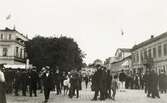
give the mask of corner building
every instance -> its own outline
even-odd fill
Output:
[[[28,41],[28,38],[16,30],[14,29],[16,28],[12,29],[6,28],[1,30],[0,31],[0,64],[4,64],[17,65],[24,65],[26,61],[26,55],[27,55],[25,51],[25,42]]]

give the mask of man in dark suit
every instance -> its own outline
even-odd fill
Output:
[[[158,83],[159,79],[157,74],[153,69],[151,72],[151,79],[152,83],[151,87],[152,91],[152,98],[158,97],[159,98],[160,98],[158,88]]]
[[[97,100],[97,97],[99,93],[100,89],[100,80],[102,72],[100,71],[102,71],[100,65],[96,65],[97,70],[94,74],[92,78],[92,88],[94,88],[95,93],[93,99],[91,100]]]
[[[61,94],[61,80],[62,78],[59,70],[57,68],[55,75],[55,82],[57,93],[57,95]]]
[[[38,74],[34,68],[30,73],[29,77],[30,81],[30,97],[32,97],[32,93],[33,91],[35,98],[37,96],[37,92],[36,94],[37,89],[38,75]]]
[[[106,67],[102,66],[101,65],[101,69],[99,70],[101,70],[101,74],[99,84],[100,82],[99,86],[100,84],[100,100],[105,100],[106,99],[107,89],[107,76]]]
[[[25,72],[24,70],[21,74],[21,85],[22,89],[21,87],[22,91],[22,95],[25,96],[26,96],[27,84],[28,78],[26,70]]]
[[[124,72],[123,68],[121,72],[119,75],[119,80],[121,83],[121,88],[122,90],[120,91],[124,91],[125,87],[126,75]]]
[[[47,71],[42,75],[43,84],[44,88],[44,91],[45,101],[43,102],[47,103],[49,98],[51,89],[52,89],[53,83],[53,74],[52,76],[49,70],[50,69],[45,70]]]
[[[16,96],[20,95],[18,93],[19,88],[20,90],[21,80],[21,75],[20,68],[18,68],[16,72],[14,77],[15,91],[15,96]]]

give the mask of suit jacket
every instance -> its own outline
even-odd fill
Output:
[[[49,89],[50,91],[53,87],[53,76],[50,74],[47,76],[45,72],[42,77],[43,79],[43,83],[44,89]]]

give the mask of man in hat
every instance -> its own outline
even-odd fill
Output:
[[[92,100],[97,100],[97,97],[99,93],[100,89],[100,80],[102,72],[101,71],[101,66],[99,65],[97,65],[95,66],[97,70],[94,74],[92,78],[92,87],[93,87],[95,92],[94,96]]]
[[[125,86],[126,76],[123,69],[122,69],[120,74],[119,75],[119,80],[121,83],[121,90],[119,91],[125,91],[124,88],[125,90]]]
[[[49,98],[51,89],[52,89],[53,81],[53,77],[50,72],[48,68],[45,73],[42,75],[43,81],[44,91],[45,101],[43,102],[47,103]]]
[[[166,93],[166,79],[167,77],[164,71],[162,69],[161,72],[159,76],[159,89],[161,93]]]
[[[14,78],[14,82],[15,86],[14,84],[15,88],[15,96],[19,96],[18,91],[20,89],[21,81],[21,75],[20,68],[18,68],[15,74]]]
[[[30,73],[29,77],[30,83],[30,97],[32,97],[32,93],[33,91],[35,98],[37,95],[37,91],[36,93],[37,89],[38,75],[38,73],[37,73],[35,68],[33,68]]]

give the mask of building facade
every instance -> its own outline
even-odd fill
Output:
[[[131,53],[131,49],[127,48],[118,48],[115,54],[115,60],[114,61],[110,63],[110,70],[113,72],[120,72],[121,70],[130,71],[132,67],[132,62]]]
[[[132,49],[132,59],[133,63],[132,61],[133,68],[135,72],[144,72],[148,69],[154,69],[158,74],[162,70],[166,71],[167,69],[167,32],[165,33],[164,33],[156,37],[152,36],[151,37],[150,39],[143,42],[139,44],[134,46]]]
[[[25,64],[26,60],[25,43],[25,42],[29,40],[28,39],[27,37],[20,33],[16,30],[14,29],[16,28],[12,29],[6,28],[2,30],[0,30],[0,64],[18,65],[20,65]]]

